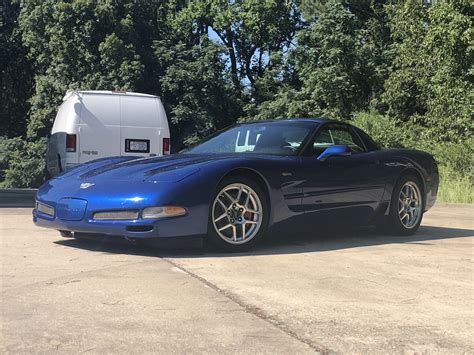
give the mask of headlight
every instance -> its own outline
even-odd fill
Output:
[[[47,215],[52,216],[54,215],[54,208],[50,206],[43,203],[37,201],[36,204],[36,209],[41,212]]]
[[[186,212],[185,208],[173,206],[166,206],[164,207],[150,207],[143,209],[142,214],[142,218],[145,219],[153,219],[165,217],[181,216],[186,214]]]
[[[108,211],[98,212],[94,213],[93,218],[95,220],[133,220],[138,219],[138,210],[124,210],[120,211],[118,210],[116,211]]]

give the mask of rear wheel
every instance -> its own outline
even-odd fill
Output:
[[[224,251],[236,252],[250,249],[262,240],[268,223],[268,206],[265,195],[260,186],[251,179],[244,176],[238,176],[225,179],[218,187],[216,195],[214,196],[210,207],[208,233],[208,240],[215,246]]]
[[[422,219],[424,207],[423,205],[422,188],[421,183],[417,177],[408,173],[398,181],[393,192],[390,206],[390,210],[386,225],[386,230],[391,233],[402,235],[413,235],[418,229]]]

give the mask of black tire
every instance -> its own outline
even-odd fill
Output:
[[[240,252],[250,250],[263,240],[268,225],[269,215],[269,205],[264,191],[260,185],[250,178],[245,176],[233,176],[224,179],[217,187],[211,201],[209,211],[207,241],[214,247],[221,251],[228,252]],[[261,207],[261,217],[252,217],[257,219],[261,222],[257,231],[254,230],[254,235],[246,241],[236,244],[239,241],[233,242],[219,235],[219,233],[213,221],[213,211],[215,203],[217,204],[216,198],[220,195],[222,197],[221,191],[236,184],[240,184],[249,187],[258,197]],[[230,217],[223,217],[223,223],[232,224]],[[247,228],[240,226],[236,225],[236,228]],[[221,205],[221,213],[225,210]],[[245,219],[245,212],[241,216]],[[246,233],[246,229],[242,229],[244,234]],[[232,231],[235,229],[231,226]]]
[[[73,238],[74,236],[74,234],[73,233],[69,231],[59,230],[59,234],[60,232],[61,237],[66,238]]]
[[[412,174],[405,174],[399,179],[394,188],[392,194],[389,214],[384,225],[384,230],[390,234],[406,236],[413,235],[418,229],[422,221],[424,208],[424,197],[423,186],[418,177]],[[399,203],[399,199],[401,191],[407,184],[417,187],[419,194],[419,203],[420,209],[418,214],[414,221],[414,223],[408,227],[403,223],[399,212],[401,208]]]

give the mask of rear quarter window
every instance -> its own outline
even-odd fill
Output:
[[[378,144],[374,141],[372,139],[370,136],[360,129],[354,127],[354,129],[363,141],[368,151],[380,150],[380,148]]]

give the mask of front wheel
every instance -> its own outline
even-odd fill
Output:
[[[390,207],[390,210],[386,226],[387,231],[394,234],[405,235],[413,235],[418,229],[422,219],[424,207],[423,205],[422,186],[418,178],[412,175],[404,175],[397,183],[393,191]]]
[[[225,251],[234,252],[242,251],[250,249],[263,239],[268,223],[268,204],[264,193],[261,187],[251,179],[243,176],[236,176],[224,180],[217,188],[210,207],[208,233],[208,240],[214,245],[220,249]]]

